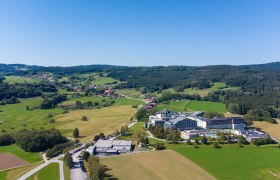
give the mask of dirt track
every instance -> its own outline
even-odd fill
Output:
[[[0,170],[6,169],[9,168],[21,166],[29,164],[27,162],[12,154],[8,153],[0,153]]]

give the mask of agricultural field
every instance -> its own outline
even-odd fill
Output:
[[[40,82],[40,79],[33,78],[31,79],[32,78],[27,78],[19,76],[5,76],[5,82],[12,84],[17,83],[27,83]]]
[[[200,148],[194,148],[193,145],[179,144],[176,145],[172,144],[166,144],[167,149],[171,149],[179,153],[189,159],[203,168],[214,176],[219,179],[279,179],[280,155],[280,149],[275,145],[268,145],[257,147],[253,145],[248,145],[241,148],[237,144],[227,145],[228,144],[222,145],[221,144],[222,148],[217,149],[212,146],[214,145],[199,145]],[[154,139],[150,139],[150,143],[153,144],[160,141]]]
[[[116,93],[120,94],[125,95],[131,98],[140,99],[141,93],[140,92],[135,90],[136,89],[121,89],[116,91],[118,92]]]
[[[38,106],[42,102],[42,98],[38,97],[36,98],[20,99],[21,103],[16,104],[0,105],[0,130],[4,130],[3,129],[7,132],[15,132],[21,129],[29,129],[34,128],[38,129],[42,127],[47,128],[55,127],[58,124],[54,123],[49,123],[48,120],[48,116],[47,118],[48,113],[51,113],[55,115],[60,114],[64,111],[61,109],[56,108],[44,110],[43,109],[25,110],[28,105],[30,108]]]
[[[73,133],[74,128],[78,128],[80,132],[81,140],[88,141],[92,139],[94,135],[98,134],[102,132],[106,135],[114,132],[118,128],[129,123],[130,123],[131,119],[136,111],[136,109],[129,106],[113,106],[111,107],[98,109],[88,110],[80,110],[72,111],[68,113],[55,116],[56,122],[60,123],[57,128],[64,131],[67,136],[72,136],[72,131]],[[82,116],[88,117],[88,121],[82,121]]]
[[[162,104],[156,107],[156,110],[167,109],[174,111],[180,112],[184,112],[201,111],[212,111],[223,112],[227,112],[226,107],[225,109],[225,104],[216,102],[203,101],[189,100],[183,100],[179,101],[170,101],[170,104],[168,105],[164,105]]]
[[[3,180],[1,179],[9,180],[13,180],[17,179],[26,173],[33,169],[41,164],[41,162],[36,162],[38,163],[33,163],[29,165],[17,168],[4,171],[0,171],[0,179]]]
[[[37,162],[42,160],[41,154],[40,153],[36,153],[26,152],[22,150],[18,147],[15,145],[11,145],[7,146],[0,146],[0,154],[4,153],[8,153],[12,154],[17,157],[29,163],[32,163]]]
[[[28,163],[20,158],[10,153],[0,153],[0,157],[1,161],[0,166],[0,170],[12,168],[22,166],[29,164]]]
[[[278,140],[279,142],[280,140],[280,121],[278,118],[277,120],[277,124],[273,124],[268,122],[258,121],[254,121],[253,127],[254,127],[258,128],[267,133],[272,137]]]
[[[121,98],[111,99],[108,97],[90,96],[89,97],[71,98],[68,100],[60,104],[65,105],[74,105],[76,101],[87,102],[85,101],[99,102],[101,104],[103,100],[113,100],[116,102],[112,105],[115,106],[119,106],[136,105],[143,105],[144,103],[144,101],[135,99]]]
[[[112,169],[112,170],[108,172],[118,179],[126,179],[135,180],[140,178],[145,180],[152,179],[163,179],[161,180],[168,179],[215,179],[214,177],[194,163],[186,158],[175,152],[170,150],[164,151],[158,151],[142,153],[110,157],[100,158],[101,163]]]
[[[100,85],[104,85],[112,83],[116,81],[118,81],[110,77],[100,77],[95,80],[91,82],[93,83],[91,84]]]
[[[59,180],[59,164],[57,163],[52,163],[50,164],[39,171],[27,179],[30,180]]]

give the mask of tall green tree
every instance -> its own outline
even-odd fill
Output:
[[[78,128],[75,128],[73,132],[73,137],[78,138],[79,136],[79,132]]]

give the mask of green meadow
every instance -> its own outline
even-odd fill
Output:
[[[235,144],[227,145],[229,144],[222,145],[221,144],[222,148],[217,149],[212,146],[214,145],[199,145],[199,148],[194,148],[194,145],[180,144],[167,144],[166,142],[167,149],[171,149],[176,151],[182,155],[188,158],[200,166],[219,179],[238,179],[242,180],[244,179],[248,180],[252,179],[279,179],[279,177],[274,176],[273,172],[279,175],[280,171],[280,148],[277,148],[277,145],[268,145],[257,147],[253,145],[247,145],[242,148]],[[153,144],[157,142],[163,142],[154,139],[150,139],[150,143]]]
[[[168,105],[161,104],[155,108],[157,109],[155,110],[168,109],[174,111],[180,112],[191,111],[212,111],[223,112],[227,112],[225,105],[226,104],[215,102],[204,101],[188,100],[182,100],[178,101],[170,101],[170,104]]]
[[[0,153],[10,153],[17,156],[22,159],[30,163],[32,163],[37,162],[42,160],[42,157],[40,153],[26,152],[21,149],[15,145],[10,145],[8,146],[0,146]]]
[[[33,175],[29,178],[27,179],[30,180],[59,180],[59,164],[57,163],[52,163],[50,164],[39,171]]]
[[[13,84],[16,83],[29,83],[38,82],[41,80],[39,79],[34,78],[32,79],[19,76],[5,76],[5,82]]]

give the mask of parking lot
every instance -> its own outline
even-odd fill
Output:
[[[83,163],[82,158],[81,160],[82,152],[85,150],[81,150],[77,152],[76,152],[72,155],[73,161],[74,162],[73,165],[70,170],[71,178],[71,180],[87,180],[86,170]]]

